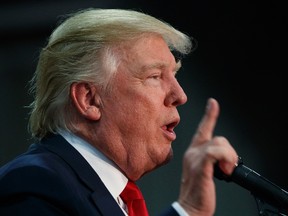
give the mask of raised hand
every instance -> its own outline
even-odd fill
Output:
[[[226,138],[222,136],[214,136],[213,134],[219,113],[219,104],[214,98],[208,98],[207,105],[205,113],[192,139],[191,143],[184,154],[183,161],[182,181],[181,182],[180,193],[178,203],[192,216],[211,216],[214,214],[216,205],[216,198],[213,171],[214,173],[214,166],[218,161],[220,169],[229,176],[233,171],[238,160],[237,153]]]

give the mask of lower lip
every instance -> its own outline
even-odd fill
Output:
[[[176,138],[176,133],[174,131],[170,132],[172,131],[168,131],[164,129],[162,129],[166,138],[171,141],[174,141]]]

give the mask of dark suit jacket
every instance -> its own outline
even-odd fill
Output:
[[[124,215],[119,206],[109,192],[99,177],[92,168],[86,161],[64,138],[59,135],[53,135],[38,143],[32,144],[26,153],[19,156],[4,166],[0,170],[0,215],[3,216],[49,216],[53,215],[80,216],[120,216]],[[177,212],[170,206],[162,215],[178,216]]]

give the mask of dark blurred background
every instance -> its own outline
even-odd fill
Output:
[[[227,1],[197,0],[187,1],[179,0],[175,2],[163,1],[141,0],[137,1],[127,0],[120,1],[114,0],[89,1],[63,0],[21,1],[5,0],[1,2],[0,13],[0,62],[1,84],[0,96],[1,100],[0,113],[1,120],[0,127],[1,136],[0,149],[0,166],[26,149],[32,140],[27,132],[27,119],[29,110],[25,107],[33,100],[28,93],[28,82],[31,78],[36,66],[39,51],[54,28],[60,15],[88,7],[107,8],[126,8],[139,10],[171,23],[175,27],[193,37],[198,41],[198,46],[195,51],[183,60],[183,68],[178,77],[189,98],[187,104],[179,108],[182,121],[176,130],[177,134],[177,141],[173,144],[175,155],[174,160],[169,164],[143,177],[139,182],[145,196],[152,215],[154,215],[177,198],[181,171],[182,155],[187,147],[201,117],[208,97],[214,97],[219,101],[222,111],[214,134],[226,136],[242,158],[245,164],[284,189],[288,191],[287,152],[287,111],[285,107],[287,95],[284,85],[285,80],[284,75],[287,71],[287,9],[277,1]],[[258,215],[256,203],[250,192],[233,183],[227,183],[216,179],[217,191],[217,203],[216,216],[253,216]]]

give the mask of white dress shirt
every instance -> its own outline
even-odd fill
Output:
[[[109,159],[102,153],[83,139],[70,132],[62,130],[58,133],[80,153],[95,171],[97,173],[104,184],[113,197],[120,206],[125,215],[129,216],[126,212],[126,207],[124,203],[120,197],[120,194],[124,189],[128,181],[127,177],[118,169],[114,162]],[[188,216],[184,209],[180,206],[178,202],[174,202],[172,205],[175,210],[177,211],[180,216]]]

